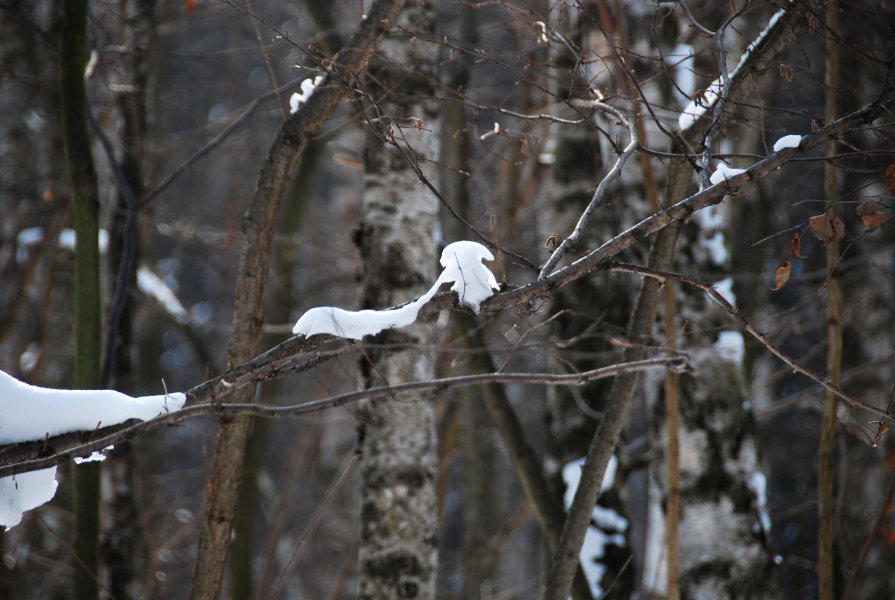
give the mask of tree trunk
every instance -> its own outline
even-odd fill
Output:
[[[233,327],[228,352],[228,365],[233,366],[257,354],[261,342],[265,295],[274,227],[282,198],[310,140],[321,128],[345,94],[345,85],[351,85],[368,60],[374,47],[404,6],[402,0],[380,0],[369,10],[369,16],[329,67],[340,77],[341,85],[335,85],[328,76],[307,103],[283,125],[271,147],[258,179],[255,191],[243,218],[244,232],[237,283],[235,287]],[[229,548],[233,520],[243,468],[247,440],[251,422],[249,417],[221,418],[215,446],[215,458],[208,486],[208,493],[191,594],[192,598],[214,600],[218,598]],[[248,402],[253,400],[253,389],[250,387],[235,394],[231,401]]]
[[[836,429],[839,419],[837,414],[839,403],[836,396],[828,392],[825,398],[823,420],[818,452],[818,587],[821,600],[832,600],[837,597],[836,589],[837,578],[834,564],[835,532]],[[837,239],[826,246],[827,292],[826,321],[826,372],[831,384],[838,386],[841,382],[843,347],[842,330],[843,296],[841,284],[840,257],[840,245]],[[828,3],[824,22],[829,32],[826,39],[825,82],[825,120],[828,124],[837,118],[840,80],[839,73],[839,9],[838,2],[833,0]],[[823,177],[824,211],[828,219],[838,218],[839,208],[837,167],[831,159],[824,163]],[[828,157],[836,156],[836,140],[829,140],[826,145],[826,153]]]
[[[74,0],[64,3],[62,30],[61,116],[66,159],[75,205],[74,227],[78,241],[75,256],[75,297],[74,301],[76,356],[74,383],[76,389],[98,388],[100,373],[101,351],[101,308],[99,292],[99,250],[97,241],[99,204],[96,174],[91,154],[84,80],[84,70],[86,63],[86,35],[88,8],[88,0]],[[100,463],[91,462],[71,470],[75,484],[75,530],[72,565],[74,572],[73,597],[86,600],[99,596],[99,529]]]
[[[411,395],[366,402],[359,406],[362,455],[360,573],[360,598],[434,598],[437,557],[435,478],[437,470],[437,445],[433,402],[425,396]],[[433,105],[415,100],[380,104],[366,147],[362,227],[360,245],[364,262],[364,305],[378,309],[408,301],[424,293],[437,276],[437,200],[419,181],[407,158],[388,142],[392,140],[414,159],[438,157],[437,114]],[[413,42],[399,30],[403,26],[416,33],[429,34],[434,30],[435,8],[431,2],[412,2],[403,10],[396,30],[382,44],[385,63],[378,67],[377,76],[400,95],[431,96],[436,46]],[[385,332],[376,340],[407,347],[384,355],[372,352],[370,363],[363,365],[368,385],[394,384],[433,377],[432,327],[418,323],[407,329]]]

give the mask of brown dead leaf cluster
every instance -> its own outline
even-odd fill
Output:
[[[841,239],[844,233],[844,222],[838,217],[830,218],[826,213],[809,218],[809,229],[814,236],[824,246]]]
[[[879,204],[875,201],[864,201],[857,206],[856,210],[856,214],[860,216],[866,228],[870,230],[877,228],[888,220],[888,216],[879,211]]]

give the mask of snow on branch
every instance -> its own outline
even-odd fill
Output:
[[[302,81],[300,85],[300,92],[293,93],[290,97],[290,112],[293,113],[297,112],[301,106],[309,100],[315,89],[323,80],[323,76],[317,76],[312,80],[309,78]]]
[[[75,456],[82,456],[156,428],[206,414],[250,414],[260,416],[285,416],[332,408],[376,394],[387,395],[406,390],[390,387],[372,389],[290,407],[273,407],[251,404],[220,404],[220,400],[236,389],[253,382],[284,376],[327,357],[311,352],[332,338],[295,336],[216,378],[197,385],[186,394],[134,398],[113,392],[107,397],[135,408],[114,414],[93,412],[78,415],[84,422],[68,422],[60,427],[54,406],[29,414],[30,428],[20,427],[19,439],[37,439],[41,442],[24,442],[3,448],[0,459],[0,494],[10,487],[23,489],[35,486],[28,497],[37,499],[54,493],[55,473],[40,473],[38,469],[46,469]],[[462,302],[476,310],[490,312],[527,305],[603,267],[663,278],[679,277],[638,267],[610,264],[610,260],[628,247],[667,226],[684,219],[699,210],[719,203],[727,194],[778,169],[795,156],[853,128],[868,123],[895,109],[895,100],[879,100],[802,137],[797,146],[789,146],[752,165],[745,172],[733,175],[647,218],[566,266],[530,284],[492,295],[496,285],[492,274],[480,261],[492,258],[489,251],[475,242],[457,242],[446,247],[441,260],[446,269],[437,280],[438,286],[451,281]],[[478,385],[491,382],[518,382],[563,385],[580,383],[634,369],[658,366],[654,363],[619,365],[576,375],[574,383],[569,377],[547,374],[516,374],[498,373],[463,379],[437,380],[409,384],[414,390],[435,389],[447,385]],[[732,308],[724,295],[706,284],[703,289],[738,321],[749,334],[758,339],[783,361],[848,402],[890,421],[895,419],[893,413],[857,400],[785,355]],[[4,401],[0,431],[12,432],[8,398],[45,394],[60,400],[59,394],[70,394],[69,400],[83,394],[88,407],[101,395],[111,391],[51,390],[28,385],[0,372],[0,396]],[[414,316],[454,308],[457,302],[453,294],[435,294],[425,306],[416,306]],[[22,498],[0,497],[0,516],[21,512]],[[134,425],[119,424],[131,418],[150,419]],[[300,356],[306,359],[302,365],[292,365]],[[71,431],[81,428],[73,433],[54,434],[50,431]],[[149,418],[167,409],[174,412]],[[665,368],[677,366],[665,361]]]
[[[371,310],[351,311],[335,307],[318,307],[310,309],[301,316],[293,328],[293,334],[309,337],[313,335],[328,334],[349,339],[359,340],[368,335],[374,335],[386,329],[408,326],[415,321],[421,307],[431,300],[443,284],[453,282],[451,290],[457,293],[462,303],[478,313],[482,302],[491,296],[499,287],[492,272],[481,262],[495,260],[492,254],[484,245],[471,241],[459,241],[445,246],[440,261],[444,269],[431,288],[422,296],[402,306],[384,310]]]
[[[74,390],[46,388],[29,385],[0,370],[0,395],[3,401],[3,411],[0,420],[0,445],[43,439],[73,431],[91,431],[103,426],[121,423],[133,419],[148,420],[160,414],[178,410],[185,404],[186,394],[180,393],[139,397],[132,397],[114,390]],[[55,467],[48,469],[0,478],[0,524],[10,528],[20,522],[22,513],[51,500],[56,490]],[[98,460],[98,456],[91,456],[91,460]]]
[[[0,370],[0,395],[3,399],[3,412],[0,418],[0,445],[40,439],[72,431],[92,430],[98,427],[122,422],[132,419],[149,419],[161,413],[181,409],[187,397],[182,393],[137,397],[132,397],[114,390],[75,390],[46,388],[29,385]]]
[[[684,109],[678,119],[679,131],[685,131],[698,121],[701,116],[711,109],[720,98],[726,79],[722,76],[711,83],[702,93],[697,95]],[[753,54],[770,34],[775,26],[785,14],[786,9],[779,9],[770,19],[767,25],[746,48],[736,66],[728,75],[727,80],[734,80],[743,73]]]

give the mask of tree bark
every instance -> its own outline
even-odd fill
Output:
[[[821,435],[818,452],[818,559],[817,568],[819,596],[821,600],[833,600],[836,596],[836,574],[834,565],[835,525],[836,432],[839,402],[834,394],[827,392],[825,399]],[[826,324],[825,328],[827,349],[826,364],[827,375],[833,385],[840,385],[842,364],[842,318],[843,304],[840,268],[840,245],[838,240],[833,240],[826,246],[827,291]],[[825,22],[827,29],[825,71],[825,122],[832,122],[837,117],[840,80],[839,73],[839,8],[837,0],[832,0],[827,4]],[[838,218],[838,187],[837,168],[831,159],[824,163],[823,186],[825,214],[830,219]],[[827,142],[825,151],[828,157],[835,156],[837,143],[832,139]]]
[[[88,0],[74,0],[64,3],[62,22],[61,117],[66,161],[74,199],[74,227],[78,242],[75,253],[75,334],[76,352],[74,386],[77,390],[96,388],[99,384],[101,353],[101,306],[99,292],[99,275],[98,220],[99,204],[97,180],[91,152],[84,81]],[[74,571],[73,597],[86,600],[99,596],[99,531],[100,463],[92,462],[71,470],[75,486],[75,529],[72,566]]]
[[[300,162],[306,146],[332,113],[367,62],[374,47],[403,8],[403,0],[382,0],[375,3],[365,20],[343,50],[338,54],[324,80],[308,101],[284,123],[271,147],[258,179],[254,193],[243,219],[244,234],[234,298],[233,326],[228,351],[228,364],[231,368],[258,353],[262,333],[264,301],[270,259],[270,251],[278,209],[291,177]],[[214,462],[208,484],[208,493],[191,594],[191,598],[213,600],[218,598],[229,546],[234,512],[243,470],[246,442],[250,429],[251,418],[244,417],[222,418],[215,446]],[[253,388],[237,393],[237,401],[250,402],[253,398]]]
[[[363,282],[364,306],[382,308],[421,296],[436,277],[438,200],[421,184],[404,154],[414,158],[435,159],[439,148],[437,113],[434,103],[404,98],[433,96],[435,45],[411,42],[406,33],[394,32],[382,44],[383,62],[377,66],[376,76],[392,99],[378,106],[365,151],[365,172],[360,247],[365,262]],[[435,479],[437,468],[437,445],[433,404],[407,395],[361,403],[359,410],[362,456],[359,598],[430,598],[435,596],[438,515],[436,510]],[[380,341],[408,346],[381,358],[373,354],[370,363],[363,365],[367,385],[392,384],[434,377],[431,327],[420,323],[411,328],[379,335]],[[423,35],[434,32],[435,8],[431,2],[411,1],[399,17],[398,26]],[[405,149],[400,153],[390,141]]]

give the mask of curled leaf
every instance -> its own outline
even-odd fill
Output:
[[[791,252],[793,258],[797,258],[804,259],[805,257],[800,254],[800,234],[797,232],[790,242],[790,246]]]
[[[780,76],[785,78],[790,83],[793,79],[793,72],[792,68],[788,65],[781,62],[779,65],[779,72]]]
[[[857,206],[856,213],[862,220],[868,230],[874,229],[884,223],[888,220],[888,216],[879,212],[879,206],[877,202],[873,201],[864,201]]]
[[[837,240],[841,239],[844,233],[844,224],[840,218],[836,217],[830,219],[826,214],[822,214],[809,218],[809,226],[812,234],[820,241],[822,245],[826,245]]]
[[[895,197],[895,163],[892,163],[886,167],[886,185],[890,193]]]
[[[775,287],[770,290],[772,291],[779,291],[785,286],[790,276],[792,266],[790,261],[784,261],[776,270],[774,275]]]

